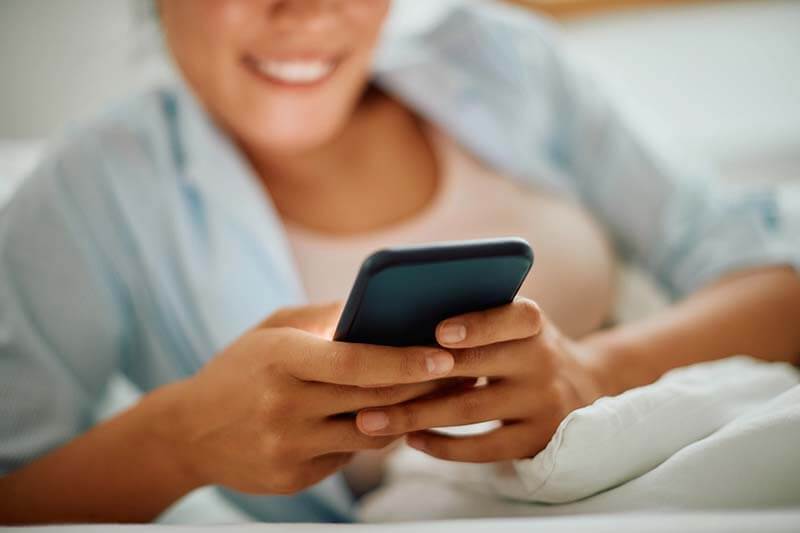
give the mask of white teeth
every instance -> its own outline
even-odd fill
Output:
[[[298,60],[292,61],[282,61],[266,60],[256,62],[256,66],[260,72],[266,76],[285,83],[304,84],[314,83],[323,79],[329,75],[335,67],[335,63],[331,61],[313,60],[302,61]]]

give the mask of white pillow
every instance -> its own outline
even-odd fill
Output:
[[[497,492],[505,496],[532,502],[563,503],[581,499],[621,484],[648,472],[681,449],[710,435],[734,419],[763,404],[800,383],[800,375],[788,364],[766,364],[747,357],[735,357],[715,362],[695,365],[669,372],[653,385],[630,390],[617,397],[602,398],[592,405],[573,412],[563,421],[546,448],[532,459],[514,461],[514,469],[496,470],[492,482]]]

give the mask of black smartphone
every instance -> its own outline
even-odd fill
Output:
[[[445,242],[380,250],[365,260],[350,293],[333,338],[339,341],[396,346],[435,345],[435,327],[442,320],[465,313],[492,308],[512,302],[533,264],[534,255],[530,245],[522,238],[494,239]]]

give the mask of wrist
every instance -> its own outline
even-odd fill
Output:
[[[162,479],[182,495],[208,484],[199,476],[190,459],[193,455],[187,437],[187,410],[185,406],[187,381],[179,381],[161,387],[144,397],[140,403],[141,417],[145,420],[147,437],[146,442],[150,444],[148,452],[159,458]]]
[[[639,356],[636,344],[621,331],[617,329],[612,329],[591,334],[579,342],[584,350],[584,363],[604,396],[616,396],[630,389],[650,383],[657,378],[645,364],[643,358]]]

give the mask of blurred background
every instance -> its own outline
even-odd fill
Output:
[[[668,128],[684,145],[714,158],[726,176],[734,179],[787,180],[800,177],[800,0],[701,1],[675,0],[514,0],[559,21],[573,50],[643,120]],[[13,178],[34,160],[41,141],[57,133],[65,124],[91,114],[130,92],[171,76],[163,57],[150,0],[0,0],[0,198],[10,191]],[[414,31],[421,28],[455,0],[396,0],[396,18],[391,31]]]

